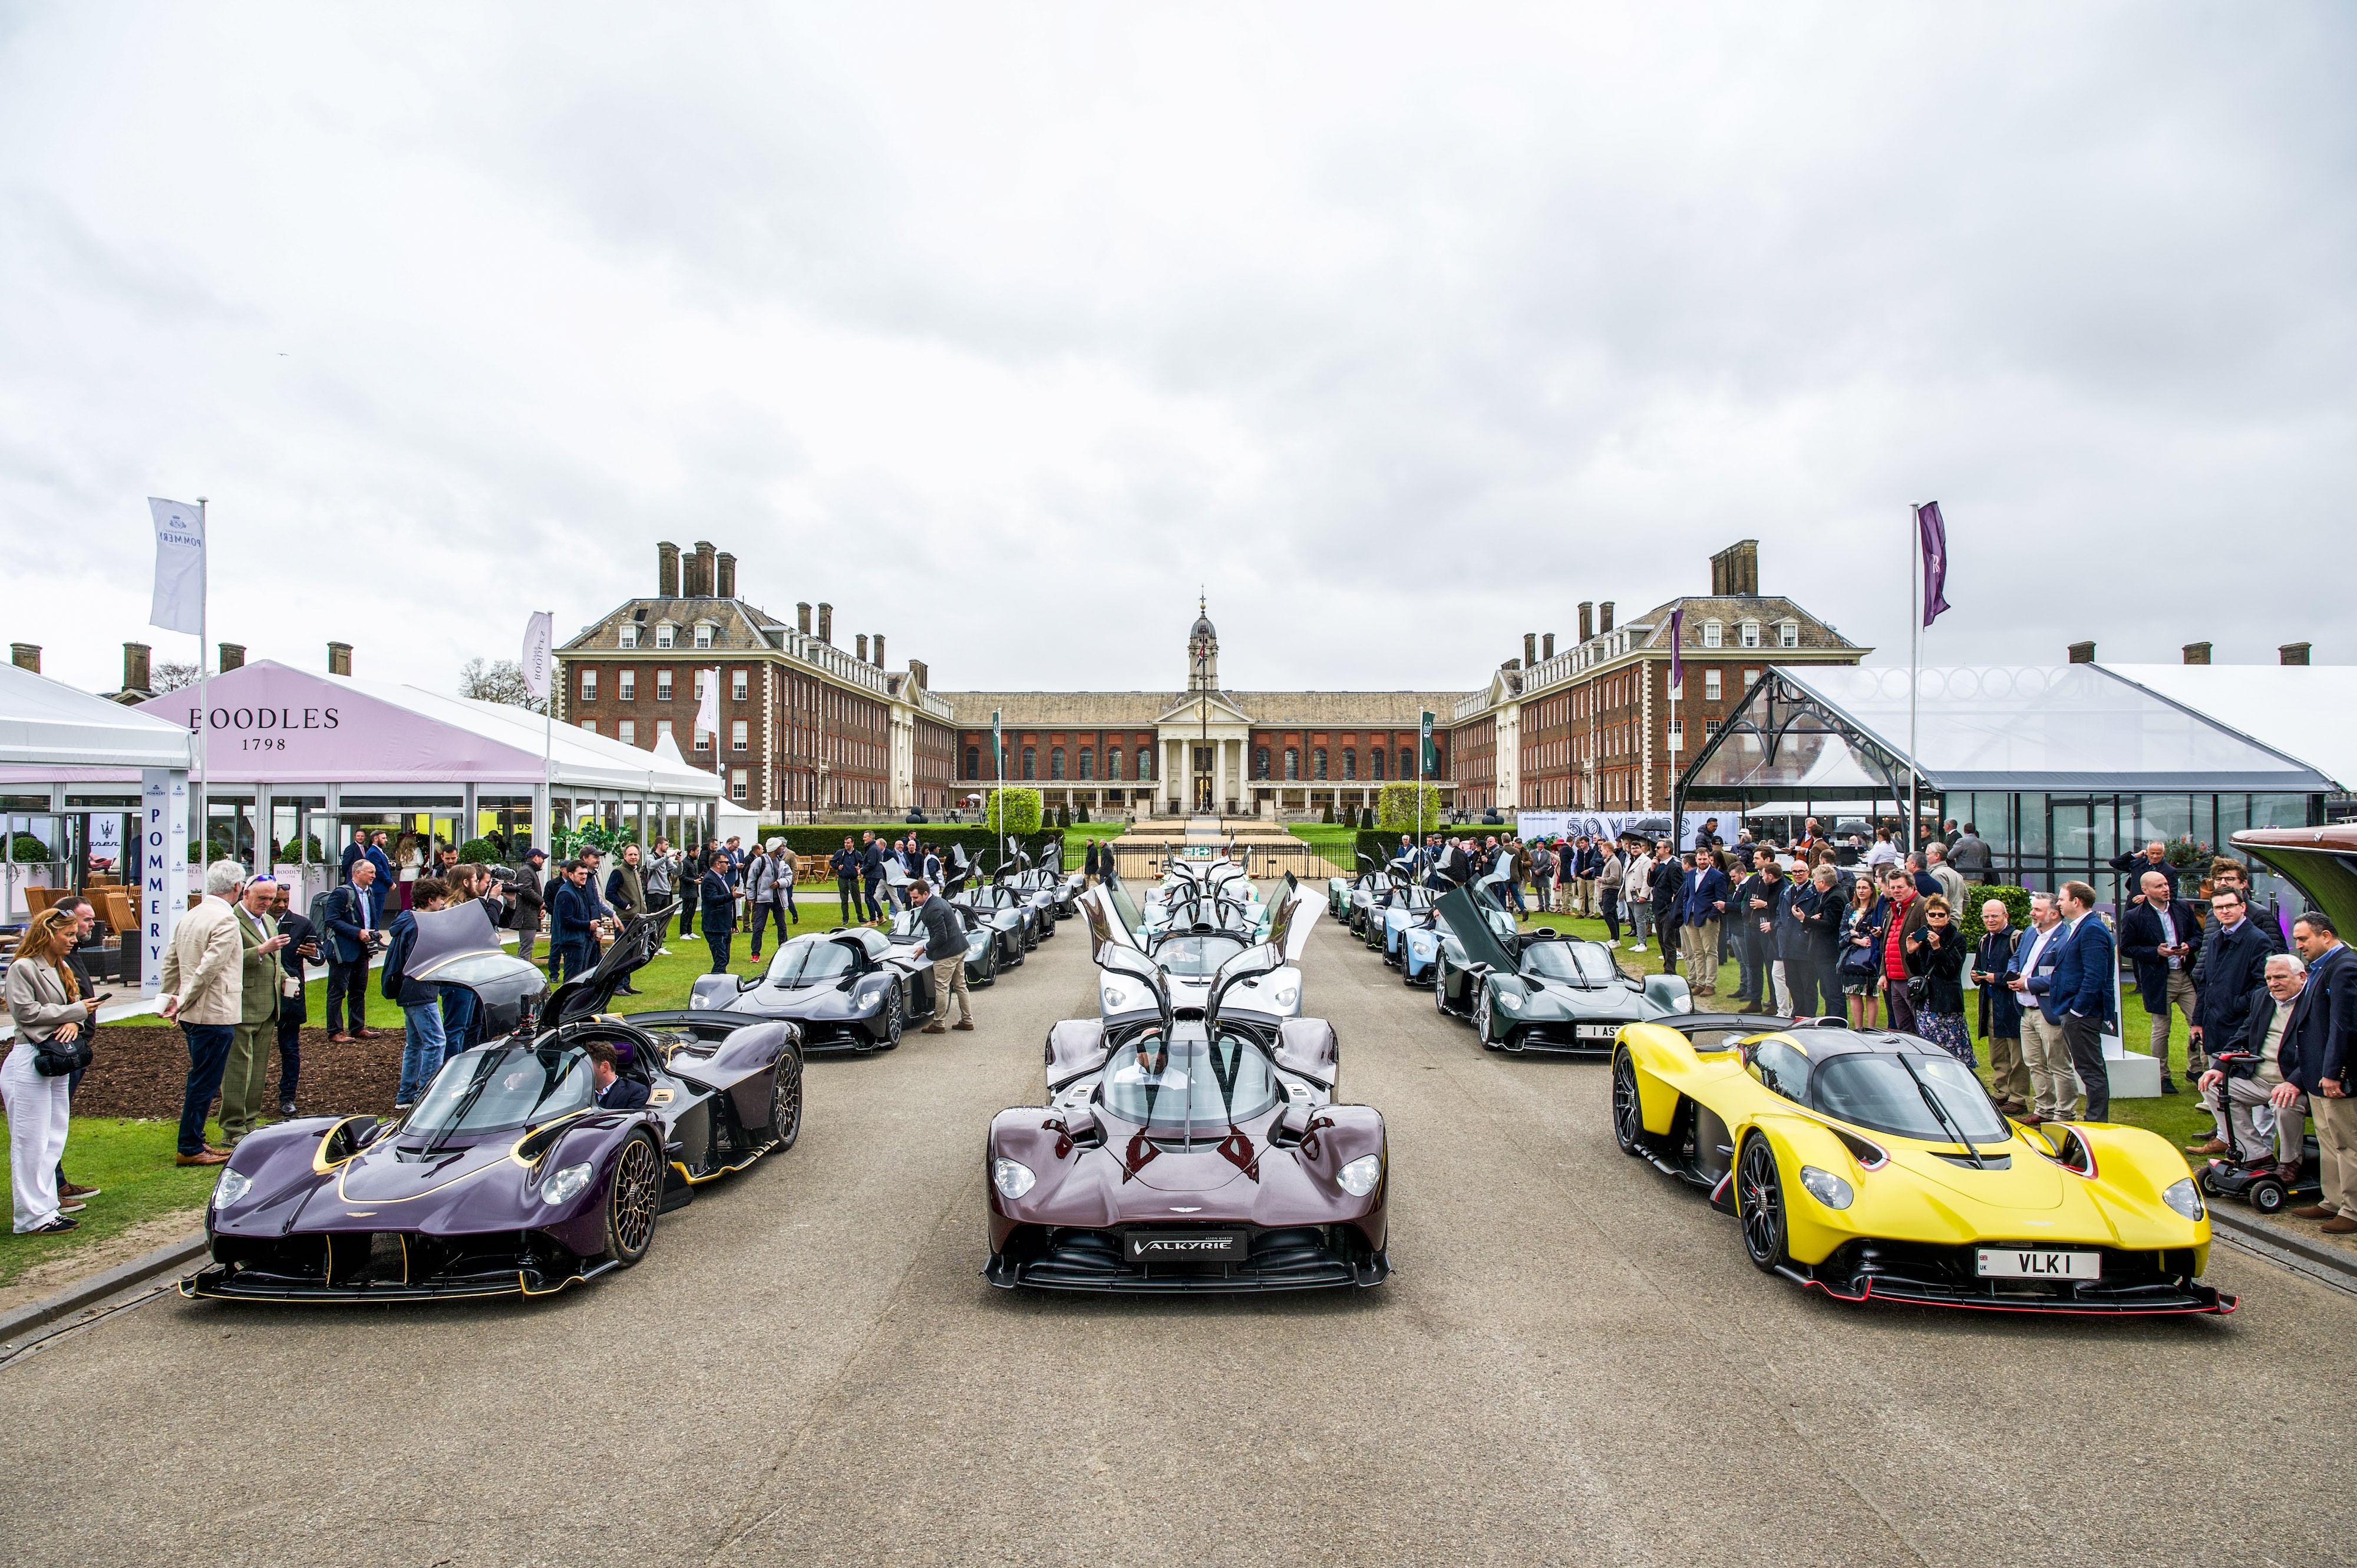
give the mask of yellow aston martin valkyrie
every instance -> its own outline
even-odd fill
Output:
[[[1736,1219],[1754,1265],[1845,1301],[1886,1300],[2014,1312],[2136,1315],[2233,1312],[2236,1300],[2200,1283],[2211,1236],[2207,1212],[2182,1158],[2157,1134],[2127,1126],[2077,1123],[2029,1128],[2002,1117],[1972,1071],[1940,1047],[1912,1036],[1800,1021],[1769,1026],[1732,1016],[1689,1015],[1627,1026],[1620,1034],[1613,1060],[1612,1112],[1619,1146],[1698,1189]]]

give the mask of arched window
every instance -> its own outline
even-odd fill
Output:
[[[1369,754],[1370,779],[1373,780],[1383,780],[1385,776],[1385,750],[1381,747],[1371,747]]]
[[[1078,753],[1078,778],[1082,780],[1093,779],[1094,750],[1090,747],[1082,747]]]
[[[1312,754],[1313,780],[1321,781],[1328,779],[1328,755],[1326,747],[1315,747]]]
[[[1342,778],[1345,781],[1357,779],[1357,753],[1355,748],[1346,747],[1342,753]]]
[[[1289,781],[1299,779],[1299,754],[1297,748],[1287,747],[1284,753],[1284,778]]]
[[[1154,776],[1154,755],[1151,747],[1141,746],[1136,750],[1136,779],[1142,781],[1150,781]]]
[[[1402,779],[1411,779],[1415,777],[1415,769],[1412,748],[1404,746],[1399,749],[1398,757],[1398,777]]]
[[[1256,748],[1254,765],[1254,777],[1259,779],[1267,779],[1270,776],[1270,751],[1268,747],[1264,746]]]
[[[1037,779],[1037,759],[1036,747],[1027,746],[1022,749],[1022,779],[1028,781]]]
[[[1118,747],[1109,747],[1106,754],[1106,779],[1110,780],[1120,780],[1123,777],[1123,753]]]
[[[1061,780],[1065,779],[1066,756],[1064,747],[1057,746],[1050,749],[1049,763],[1049,779],[1054,780]]]
[[[980,755],[978,746],[970,745],[965,749],[965,778],[970,780],[977,780],[981,778],[980,764]]]

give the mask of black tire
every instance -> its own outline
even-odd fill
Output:
[[[1437,955],[1433,963],[1433,973],[1431,983],[1436,1000],[1436,1010],[1438,1015],[1445,1017],[1448,1012],[1446,1000],[1445,968],[1441,960]]]
[[[1494,1021],[1494,1006],[1490,987],[1484,983],[1476,982],[1469,998],[1471,1004],[1472,1021],[1479,1040],[1486,1049],[1501,1049],[1501,1043],[1493,1037]]]
[[[636,1264],[649,1250],[662,1203],[665,1168],[654,1138],[642,1130],[632,1134],[617,1156],[605,1207],[605,1257],[624,1268]]]
[[[879,1018],[880,1047],[886,1049],[896,1048],[902,1037],[904,1024],[902,997],[899,985],[896,983],[888,989]]]
[[[1631,1054],[1624,1046],[1615,1053],[1612,1073],[1612,1107],[1616,1141],[1623,1154],[1634,1157],[1643,1157],[1642,1139],[1644,1133],[1641,1101]]]
[[[2288,1194],[2281,1184],[2272,1179],[2263,1179],[2252,1187],[2247,1195],[2254,1209],[2262,1215],[2272,1215],[2281,1210],[2288,1200]]]
[[[773,1082],[771,1103],[770,1134],[773,1140],[772,1151],[780,1153],[790,1150],[798,1139],[802,1110],[802,1062],[800,1051],[789,1049],[780,1059]]]
[[[1738,1154],[1735,1180],[1736,1201],[1747,1254],[1756,1268],[1771,1273],[1788,1262],[1788,1233],[1781,1176],[1772,1146],[1765,1135],[1755,1132],[1747,1137]]]
[[[2197,1188],[2205,1197],[2213,1198],[2220,1196],[2211,1171],[2206,1167],[2195,1175]]]

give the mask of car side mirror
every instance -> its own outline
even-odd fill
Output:
[[[762,974],[757,972],[737,977],[737,988],[740,993],[754,989],[761,982]]]

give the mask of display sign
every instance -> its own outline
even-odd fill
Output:
[[[141,994],[150,998],[159,993],[163,955],[170,941],[186,897],[188,802],[188,785],[185,772],[143,768],[139,843],[141,924]]]

